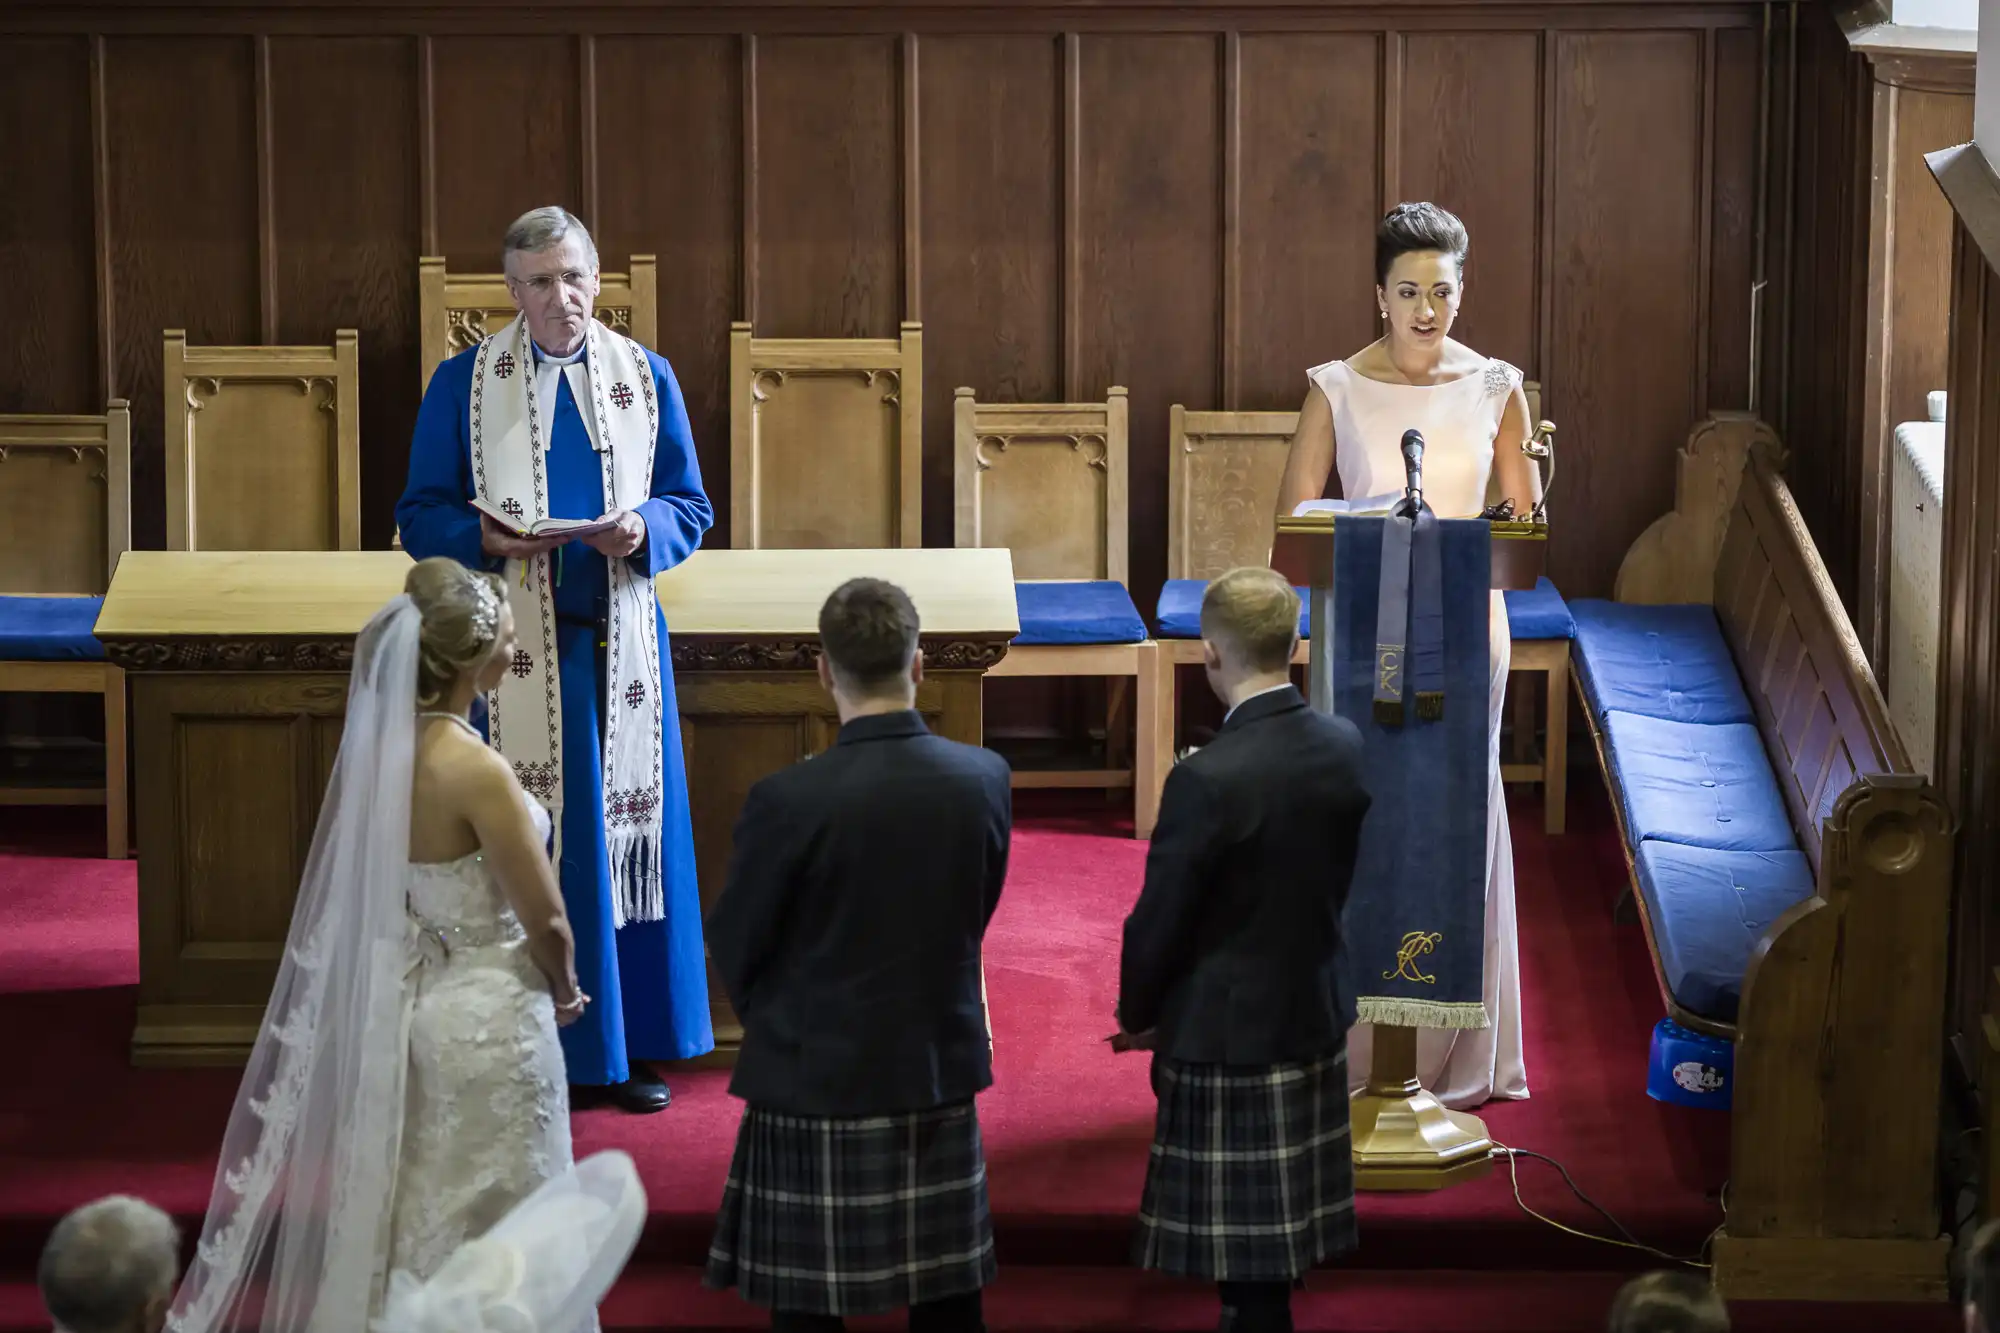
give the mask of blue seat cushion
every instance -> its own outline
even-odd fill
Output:
[[[1504,593],[1511,638],[1517,640],[1558,640],[1574,638],[1575,622],[1566,604],[1550,579],[1539,576],[1534,590],[1509,590]]]
[[[1722,850],[1760,852],[1796,850],[1797,844],[1783,800],[1757,728],[1747,723],[1703,724],[1671,721],[1614,711],[1605,717],[1605,751],[1619,790],[1629,836],[1636,843],[1647,839]]]
[[[1208,581],[1192,579],[1170,579],[1163,584],[1156,610],[1157,633],[1159,638],[1196,639],[1200,637],[1200,609]],[[1301,600],[1299,631],[1301,638],[1309,637],[1310,589],[1294,588]]]
[[[1017,645],[1068,645],[1134,643],[1147,639],[1147,628],[1125,587],[1117,581],[1049,582],[1016,582],[1017,612],[1022,630],[1012,642]]]
[[[1596,599],[1581,599],[1568,605],[1576,626],[1573,655],[1584,698],[1597,718],[1615,711],[1696,724],[1754,723],[1755,715],[1712,608],[1706,605],[1631,605]]]
[[[1798,850],[1770,852],[1723,851],[1648,840],[1638,848],[1637,873],[1666,985],[1674,1000],[1687,1011],[1721,1022],[1736,1021],[1743,979],[1756,944],[1775,919],[1816,890],[1808,859]]]
[[[100,597],[44,597],[0,596],[0,661],[104,661],[106,654],[92,632],[104,600]]]

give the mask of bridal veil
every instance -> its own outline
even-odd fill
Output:
[[[405,904],[413,765],[420,614],[408,596],[397,596],[372,619],[357,640],[342,740],[299,891],[272,995],[230,1117],[197,1256],[177,1295],[168,1326],[182,1333],[259,1329],[260,1333],[353,1333],[366,1328],[385,1291],[388,1229],[403,1122],[407,1036],[401,1023],[410,927]]]

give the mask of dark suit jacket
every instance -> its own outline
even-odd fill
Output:
[[[745,1029],[730,1091],[761,1108],[802,1115],[852,1116],[914,1111],[968,1099],[993,1081],[979,967],[983,935],[1002,891],[1011,834],[1010,767],[990,751],[933,736],[915,711],[860,717],[843,726],[831,750],[757,782],[739,815],[728,880],[706,926],[710,955]]]
[[[1342,917],[1354,869],[1359,831],[1371,800],[1362,783],[1362,737],[1352,723],[1309,710],[1296,688],[1246,699],[1228,718],[1214,741],[1171,769],[1149,852],[1143,891],[1124,928],[1118,1019],[1128,1032],[1156,1029],[1155,1053],[1187,1062],[1256,1065],[1310,1060],[1337,1052],[1354,1020],[1355,992],[1343,941]]]

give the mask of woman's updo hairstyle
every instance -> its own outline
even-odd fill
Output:
[[[438,557],[418,561],[409,572],[404,589],[421,615],[416,700],[421,707],[434,707],[444,700],[462,674],[477,668],[491,651],[498,635],[502,609],[505,605],[504,582],[495,574],[471,570],[451,559]]]
[[[1463,223],[1452,213],[1430,202],[1405,202],[1398,205],[1383,217],[1377,228],[1375,243],[1375,265],[1378,285],[1386,286],[1389,272],[1396,259],[1410,253],[1439,252],[1451,255],[1462,273],[1469,246],[1469,236]]]

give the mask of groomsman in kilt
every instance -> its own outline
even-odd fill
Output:
[[[981,1291],[996,1273],[985,1166],[973,1096],[993,1082],[980,966],[983,936],[1002,890],[1011,833],[1010,769],[998,755],[931,735],[913,705],[922,673],[917,612],[900,587],[859,578],[837,588],[820,611],[820,682],[832,694],[842,725],[835,746],[753,786],[739,819],[727,882],[707,925],[711,956],[745,1029],[730,1091],[747,1103],[708,1261],[706,1281],[771,1310],[774,1330],[839,1330],[844,1318],[908,1308],[915,1333],[982,1330]]]
[[[1272,570],[1243,568],[1216,578],[1204,596],[1200,622],[1207,680],[1230,709],[1215,740],[1176,766],[1167,779],[1139,900],[1124,926],[1116,1049],[1151,1049],[1158,1114],[1140,1213],[1135,1259],[1141,1267],[1219,1283],[1225,1333],[1291,1329],[1291,1288],[1310,1269],[1356,1245],[1345,1045],[1356,1007],[1341,925],[1369,796],[1362,783],[1360,734],[1350,722],[1310,710],[1291,681],[1289,665],[1298,641],[1299,598]]]

